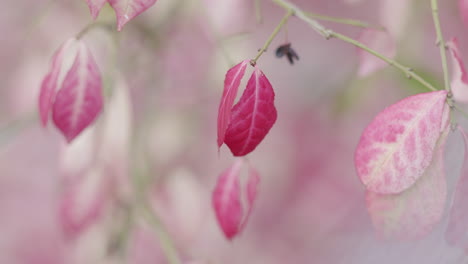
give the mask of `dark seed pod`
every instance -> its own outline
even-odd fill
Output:
[[[276,56],[279,58],[283,57],[285,54],[290,64],[294,64],[294,60],[299,60],[299,56],[297,54],[291,47],[291,43],[287,43],[280,46],[276,49]]]

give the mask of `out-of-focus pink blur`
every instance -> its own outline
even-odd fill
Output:
[[[82,37],[93,53],[102,75],[105,99],[102,112],[96,121],[69,145],[52,123],[45,129],[41,124],[37,106],[40,86],[54,52],[65,40],[76,35],[93,20],[85,0],[16,0],[4,5],[0,10],[0,31],[3,35],[0,53],[0,263],[16,264],[149,263],[169,263],[167,248],[170,242],[184,263],[225,264],[334,263],[467,263],[466,249],[448,245],[444,238],[448,220],[448,206],[439,222],[429,234],[415,240],[383,239],[378,233],[366,206],[366,191],[355,172],[353,157],[361,133],[374,116],[386,107],[409,95],[427,91],[399,72],[365,57],[356,48],[336,39],[326,40],[294,16],[257,63],[273,86],[278,117],[270,132],[248,158],[261,176],[255,203],[244,230],[231,241],[226,239],[216,220],[210,199],[218,176],[235,161],[226,145],[218,153],[216,121],[226,71],[243,60],[254,58],[286,11],[267,0],[260,0],[261,22],[257,21],[254,0],[159,0],[150,8],[125,24],[121,31],[97,27]],[[403,0],[297,0],[292,2],[305,11],[331,16],[356,19],[385,26],[395,43],[389,47],[386,41],[375,41],[376,49],[390,49],[389,54],[437,85],[442,84],[442,71],[429,1]],[[461,58],[468,62],[468,36],[457,1],[439,1],[444,37],[458,37]],[[463,158],[462,137],[450,132],[445,153],[445,169],[450,203]],[[274,52],[277,47],[290,41],[300,58],[291,66],[285,58],[276,58]],[[326,27],[358,39],[365,29],[323,21]],[[97,22],[116,24],[114,11],[106,3],[98,17]],[[150,209],[160,222],[148,221]],[[460,125],[468,129],[468,121],[459,119]],[[246,86],[247,78],[243,79],[239,90]],[[251,76],[252,67],[247,67],[246,76]]]

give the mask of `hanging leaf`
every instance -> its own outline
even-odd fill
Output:
[[[234,156],[244,156],[254,150],[267,134],[277,119],[277,112],[274,103],[275,94],[270,83],[261,70],[255,68],[239,101],[233,108],[231,122],[226,132],[225,141]]]
[[[440,220],[443,214],[446,200],[447,188],[443,163],[444,159],[443,154],[448,131],[441,137],[435,154],[433,159],[419,180],[407,190],[398,194],[378,194],[368,190],[366,198],[368,210],[374,226],[381,237],[386,238],[392,238],[406,240],[421,238],[431,232],[433,228]]]
[[[67,182],[65,185],[60,202],[59,213],[59,219],[64,232],[68,238],[74,238],[79,235],[92,225],[98,221],[104,210],[110,196],[110,188],[111,184],[109,179],[105,177],[104,172],[100,169],[94,168],[83,174],[71,176],[72,181]]]
[[[215,188],[213,192],[212,201],[219,225],[228,239],[234,238],[237,234],[243,230],[250,214],[257,194],[257,186],[260,180],[259,174],[250,166],[246,183],[242,185],[241,176],[241,170],[244,163],[242,159],[237,159],[234,164],[223,172],[219,177]]]
[[[88,6],[91,14],[94,20],[95,19],[98,17],[98,16],[101,9],[107,1],[108,0],[86,0]]]
[[[109,4],[111,5],[115,12],[117,17],[117,31],[121,31],[124,25],[129,21],[143,12],[150,7],[155,4],[156,0],[108,0]]]
[[[57,93],[53,107],[53,119],[56,126],[64,135],[67,141],[70,142],[88,126],[93,122],[102,109],[103,102],[102,91],[102,84],[99,71],[90,51],[83,42],[79,42],[79,46],[78,51],[72,66],[67,73],[60,89]]]
[[[465,67],[464,63],[463,63],[459,49],[458,40],[454,38],[447,42],[447,46],[450,52],[452,59],[452,75],[451,88],[453,95],[455,101],[464,103],[468,103],[468,74]]]
[[[396,55],[396,47],[395,42],[391,35],[387,32],[373,29],[365,29],[359,38],[359,41],[371,48],[379,52],[387,57],[392,58]],[[361,49],[358,49],[359,64],[358,73],[358,77],[364,77],[368,76],[377,71],[382,69],[387,66],[386,62],[365,51]]]
[[[463,249],[468,249],[468,205],[467,201],[468,197],[468,136],[464,130],[460,127],[458,127],[463,137],[464,142],[465,146],[464,159],[460,176],[457,183],[452,204],[450,211],[449,220],[446,232],[445,237],[448,243],[453,246],[457,246]]]
[[[380,3],[379,14],[378,16],[381,24],[395,41],[398,42],[406,35],[406,31],[408,28],[408,24],[412,9],[412,2],[407,0],[382,0]]]
[[[224,84],[224,88],[223,93],[219,107],[218,114],[217,127],[218,137],[217,142],[219,148],[223,144],[225,136],[226,131],[230,122],[231,116],[232,107],[234,103],[240,83],[245,73],[245,70],[249,60],[245,60],[228,70],[225,77]]]
[[[369,191],[382,194],[399,193],[413,185],[422,175],[431,162],[437,140],[448,125],[448,113],[449,108],[445,102],[447,94],[445,90],[435,92],[423,93],[406,98],[390,106],[379,114],[375,118],[363,132],[355,153],[355,164],[358,175]]]
[[[78,43],[76,39],[73,38],[68,40],[57,50],[53,56],[50,70],[42,82],[40,90],[39,99],[39,111],[41,119],[43,125],[46,126],[49,118],[50,112],[55,96],[57,90],[61,85],[64,76],[68,70],[71,64],[76,56]]]

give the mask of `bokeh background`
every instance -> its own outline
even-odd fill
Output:
[[[0,263],[19,264],[97,263],[169,263],[166,256],[168,244],[173,244],[183,263],[325,263],[468,263],[464,248],[450,247],[444,239],[448,210],[432,232],[417,240],[382,239],[374,228],[365,204],[365,191],[354,170],[353,154],[361,132],[379,111],[402,98],[427,90],[394,69],[386,68],[364,77],[358,77],[359,53],[355,47],[335,39],[326,40],[294,16],[257,63],[275,88],[278,120],[266,138],[248,158],[262,176],[256,203],[245,230],[231,242],[224,238],[211,207],[211,193],[219,174],[235,160],[224,145],[219,152],[216,145],[216,116],[225,72],[240,61],[254,57],[286,11],[267,0],[261,0],[261,22],[256,16],[253,0],[158,0],[155,5],[127,24],[121,32],[98,27],[83,37],[95,56],[103,76],[106,98],[104,111],[94,125],[68,146],[53,125],[43,129],[38,119],[37,105],[40,83],[47,72],[52,54],[67,39],[74,36],[92,21],[85,1],[69,0],[8,0],[0,11],[0,81]],[[441,64],[428,0],[296,0],[295,4],[304,10],[325,15],[357,19],[389,28],[396,42],[397,60],[412,68],[439,88],[442,82]],[[458,36],[463,57],[468,63],[468,27],[464,26],[455,0],[439,1],[443,33],[446,38]],[[458,133],[450,133],[445,156],[449,193],[448,204],[463,160],[463,143]],[[289,41],[301,58],[293,65],[274,56],[274,48]],[[324,21],[324,26],[358,39],[363,29]],[[103,23],[115,23],[112,9],[106,5],[97,20]],[[145,215],[144,205],[149,206],[157,220]],[[468,122],[460,117],[458,121],[467,129]]]

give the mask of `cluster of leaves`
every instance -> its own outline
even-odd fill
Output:
[[[358,175],[367,190],[367,206],[374,224],[381,235],[409,238],[418,238],[429,233],[442,216],[447,196],[446,180],[443,163],[444,148],[450,128],[450,102],[468,103],[468,74],[461,58],[456,38],[446,43],[452,58],[451,97],[446,90],[418,94],[404,99],[390,106],[377,115],[363,132],[355,153],[355,163]],[[274,104],[275,94],[271,84],[263,72],[257,67],[255,62],[244,60],[227,71],[224,82],[224,88],[218,110],[217,131],[217,144],[219,149],[225,143],[236,158],[233,164],[220,174],[212,195],[212,204],[221,228],[228,239],[232,239],[242,231],[252,211],[261,175],[244,157],[255,150],[269,132],[277,118],[277,111]],[[50,116],[67,141],[71,142],[96,120],[103,108],[103,98],[101,74],[90,50],[81,38],[70,38],[53,54],[50,70],[43,79],[39,99],[39,112],[43,126],[47,125]],[[449,243],[464,247],[468,246],[464,235],[468,227],[468,209],[463,201],[468,196],[468,136],[460,129],[465,141],[465,161],[455,196],[446,236]],[[153,5],[157,0],[87,0],[92,17],[96,18],[104,4],[109,3],[115,11],[117,18],[117,30],[121,30],[126,23]],[[360,37],[360,41],[390,57],[395,55],[394,35],[373,29],[365,29]],[[64,204],[63,216],[71,233],[76,233],[100,212],[102,199],[97,199],[77,225],[69,214],[74,194]],[[358,75],[362,77],[384,67],[385,63],[366,52],[359,50],[360,63]],[[242,80],[249,65],[253,65],[253,71],[239,100],[234,104]],[[298,57],[288,43],[276,52],[278,56],[286,55],[291,63]],[[467,24],[468,1],[460,0],[460,9]],[[242,173],[243,167],[247,167],[247,173]]]
[[[448,98],[448,92],[444,90],[419,94],[404,99],[390,106],[377,115],[363,132],[355,153],[355,164],[358,175],[367,190],[366,200],[369,213],[380,236],[388,238],[413,239],[421,238],[429,233],[442,218],[447,198],[447,186],[444,168],[444,148],[450,128],[449,118],[451,109],[450,104],[467,102],[468,88],[467,73],[459,52],[458,42],[455,38],[446,43],[452,58],[452,77],[451,88],[454,95]],[[465,159],[462,171],[454,196],[454,201],[451,208],[449,222],[446,232],[446,238],[449,244],[463,248],[468,246],[466,236],[467,209],[463,201],[467,198],[466,186],[468,175],[466,169],[468,165],[468,149],[466,133],[459,127],[465,141]]]

